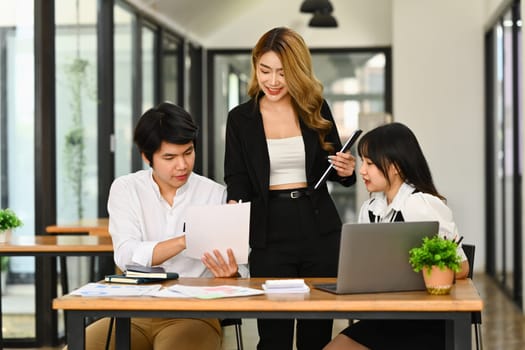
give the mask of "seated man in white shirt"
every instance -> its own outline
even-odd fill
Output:
[[[247,266],[238,266],[231,250],[225,258],[219,253],[207,254],[200,260],[188,258],[182,253],[186,247],[184,228],[184,213],[189,206],[226,203],[226,187],[193,172],[198,128],[188,113],[183,109],[170,103],[163,103],[145,112],[137,123],[134,134],[134,141],[150,168],[117,178],[111,186],[108,203],[109,219],[109,231],[113,241],[115,263],[123,271],[128,263],[146,266],[162,265],[168,272],[177,272],[182,277],[231,277],[248,275]],[[180,350],[208,349],[220,350],[222,337],[220,325],[218,319],[166,319],[131,318],[131,349]],[[87,327],[86,349],[104,349],[110,319],[102,319]],[[110,345],[114,349],[114,333]]]

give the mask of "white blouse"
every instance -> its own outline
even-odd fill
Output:
[[[267,139],[268,150],[270,161],[270,170],[269,185],[277,185],[295,183],[306,182],[306,174],[304,142],[302,136],[296,136],[298,137],[293,137],[278,139]]]
[[[452,212],[448,206],[439,198],[431,194],[419,192],[415,192],[415,187],[404,182],[391,203],[389,205],[384,192],[376,192],[372,193],[369,199],[363,203],[361,207],[358,220],[363,223],[370,223],[370,212],[373,214],[375,222],[389,222],[394,221],[395,216],[400,212],[405,221],[439,221],[439,235],[448,239],[458,240],[459,238],[457,227],[454,221]],[[458,247],[458,254],[462,257],[462,261],[467,260],[466,256],[461,247]]]

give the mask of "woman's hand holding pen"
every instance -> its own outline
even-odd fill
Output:
[[[353,175],[355,169],[356,163],[356,158],[349,153],[337,152],[336,154],[328,157],[328,159],[339,176],[344,177],[348,177]]]
[[[238,277],[238,266],[234,255],[232,249],[227,249],[228,262],[225,261],[221,253],[217,250],[213,250],[213,256],[209,253],[205,253],[201,260],[206,267],[213,273],[215,277]]]

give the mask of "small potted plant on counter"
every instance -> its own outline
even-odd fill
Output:
[[[423,271],[423,276],[427,290],[430,294],[437,295],[449,294],[454,281],[455,273],[460,270],[460,257],[457,253],[457,242],[446,239],[436,234],[435,236],[423,238],[421,246],[413,248],[409,251],[409,261],[412,267],[415,272]]]
[[[18,217],[14,211],[8,208],[6,209],[0,209],[0,243],[4,243],[10,234],[12,229],[22,226],[22,221]]]

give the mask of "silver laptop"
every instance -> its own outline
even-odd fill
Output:
[[[337,278],[337,282],[330,284],[315,284],[315,288],[338,294],[387,292],[425,290],[422,274],[414,272],[409,262],[409,250],[421,244],[423,238],[438,234],[439,224],[436,220],[431,222],[406,222],[378,223],[344,224],[342,229]]]

